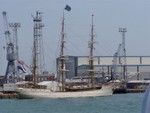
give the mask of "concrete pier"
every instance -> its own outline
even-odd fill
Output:
[[[127,89],[127,93],[142,93],[146,91],[146,89]]]
[[[146,91],[146,89],[134,89],[122,88],[119,88],[115,89],[113,93],[116,94],[129,93],[142,93]]]

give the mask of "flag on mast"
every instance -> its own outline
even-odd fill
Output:
[[[67,7],[63,8],[68,11],[71,11],[71,7],[68,5],[65,6]]]
[[[24,73],[26,73],[26,68],[24,66],[24,62],[20,60],[19,62],[18,60],[18,64],[17,68],[19,69]]]

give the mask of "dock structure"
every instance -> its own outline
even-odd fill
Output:
[[[146,89],[127,89],[127,93],[142,93],[146,91]]]
[[[16,93],[8,94],[0,93],[0,99],[14,99],[18,98],[18,95]]]
[[[143,93],[147,90],[145,89],[135,89],[121,88],[117,88],[116,90],[115,88],[113,94],[118,94],[131,93]]]

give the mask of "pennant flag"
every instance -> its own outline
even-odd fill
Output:
[[[19,69],[24,73],[26,73],[26,68],[24,66],[24,62],[20,60],[19,62],[18,60],[18,66],[17,67],[19,71]]]
[[[65,6],[67,7],[63,8],[68,11],[71,11],[71,7],[68,5]]]

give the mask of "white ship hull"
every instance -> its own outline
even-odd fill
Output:
[[[19,97],[19,98],[24,99],[40,98],[71,98],[86,97],[91,97],[106,96],[111,96],[113,93],[112,86],[104,86],[100,89],[87,91],[74,91],[58,92],[53,92],[49,90],[45,89],[38,89],[22,88],[18,88],[17,90]]]

